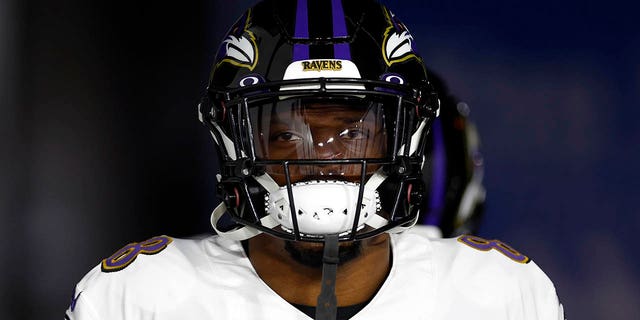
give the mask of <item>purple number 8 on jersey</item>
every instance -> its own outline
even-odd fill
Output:
[[[531,260],[526,256],[509,246],[505,243],[501,241],[497,240],[487,240],[476,236],[468,235],[464,235],[460,237],[459,236],[458,241],[463,243],[475,249],[483,251],[488,251],[494,249],[501,253],[512,260],[523,264],[527,263]]]
[[[159,253],[163,250],[172,242],[172,238],[165,236],[158,236],[139,243],[131,243],[116,252],[111,256],[102,261],[101,268],[103,272],[112,272],[121,270],[125,268],[133,262],[139,254],[151,255]]]

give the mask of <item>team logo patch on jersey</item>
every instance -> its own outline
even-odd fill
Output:
[[[389,25],[384,34],[382,49],[382,53],[384,60],[388,66],[391,66],[392,64],[414,58],[418,59],[415,52],[415,44],[412,36],[406,26],[401,22],[389,11],[385,10],[385,14]]]
[[[104,272],[112,272],[119,271],[127,267],[136,259],[139,254],[152,255],[156,254],[162,251],[171,243],[173,239],[167,236],[158,236],[139,243],[131,243],[116,252],[111,256],[103,260],[101,264],[101,270]]]
[[[338,71],[342,70],[342,60],[315,60],[313,61],[303,61],[302,63],[303,71],[322,71],[327,70],[334,71]]]
[[[218,65],[225,63],[230,63],[236,66],[247,68],[250,70],[254,69],[258,60],[258,52],[254,34],[247,29],[251,26],[251,11],[249,10],[233,27],[223,42],[218,52]]]

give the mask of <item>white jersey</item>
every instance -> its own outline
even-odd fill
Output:
[[[289,320],[310,318],[279,296],[260,279],[243,250],[240,242],[214,236],[198,240],[174,239],[162,235],[141,243],[128,245],[89,272],[77,285],[71,305],[66,313],[65,319],[82,320],[93,320],[246,319],[270,319]],[[449,320],[453,319],[498,320],[504,319],[531,320],[535,319],[556,320],[564,318],[553,284],[536,264],[499,241],[489,241],[470,236],[450,239],[430,239],[413,231],[391,236],[393,263],[387,279],[371,301],[351,319],[412,319]]]

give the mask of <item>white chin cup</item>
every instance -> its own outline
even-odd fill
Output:
[[[340,234],[352,230],[360,186],[356,183],[331,180],[314,180],[314,181],[294,183],[292,189],[299,232],[306,235]],[[293,230],[293,220],[286,186],[265,196],[266,212],[286,230]],[[362,207],[358,223],[358,229],[362,228],[369,219],[380,211],[380,199],[377,191],[369,191],[365,190],[362,202]]]

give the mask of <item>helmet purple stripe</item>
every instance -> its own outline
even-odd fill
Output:
[[[344,37],[344,38],[348,37],[344,13],[341,0],[332,0],[332,10],[333,32],[333,36],[336,38]],[[340,59],[351,60],[350,48],[348,43],[335,43],[334,46],[334,55],[336,59]]]
[[[308,21],[308,17],[307,0],[298,0],[297,2],[296,17],[295,26],[295,30],[294,39],[305,39],[309,38]],[[297,61],[309,59],[309,46],[306,44],[295,43],[293,47],[293,61]]]

